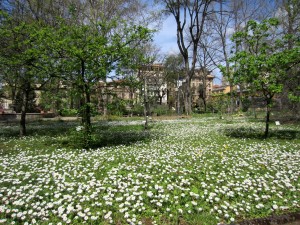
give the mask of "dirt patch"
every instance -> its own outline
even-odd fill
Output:
[[[300,225],[300,212],[294,212],[296,213],[292,213],[281,215],[276,215],[265,218],[261,218],[243,221],[235,224],[230,224],[233,225]]]

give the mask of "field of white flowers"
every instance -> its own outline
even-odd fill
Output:
[[[153,122],[150,131],[147,131],[149,138],[126,145],[113,145],[91,150],[63,148],[54,142],[63,138],[34,135],[21,140],[4,135],[0,137],[0,200],[0,224],[151,224],[212,224],[236,222],[246,219],[300,210],[300,127],[295,125],[272,126],[271,129],[283,134],[286,130],[295,135],[289,138],[272,137],[268,140],[227,136],[229,131],[240,132],[264,131],[264,124],[247,122],[242,119],[226,122],[212,118]],[[116,129],[122,127],[124,134],[141,122],[114,122],[107,125]],[[2,126],[2,133],[15,128]],[[37,143],[41,140],[46,144],[42,150]],[[140,135],[145,136],[144,130],[140,129]]]

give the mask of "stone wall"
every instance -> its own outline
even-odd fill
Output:
[[[56,116],[52,113],[26,113],[26,120],[30,121],[41,120],[43,118],[52,118]],[[3,113],[1,114],[0,115],[0,121],[19,121],[21,117],[21,114],[19,113]]]

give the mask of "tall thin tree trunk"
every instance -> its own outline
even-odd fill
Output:
[[[234,101],[233,90],[233,86],[231,82],[230,82],[229,86],[230,84],[230,113],[232,116],[234,109]]]
[[[82,122],[84,129],[84,145],[86,148],[90,147],[91,141],[91,109],[90,92],[89,85],[85,79],[85,62],[83,61],[81,61],[81,83],[80,85],[82,89],[83,97],[83,107],[84,107],[82,111]]]
[[[180,106],[181,108],[180,99],[180,86],[178,86],[177,99],[177,111],[178,117],[180,114]]]
[[[159,95],[159,105],[162,105],[162,102],[163,96]]]
[[[26,126],[26,115],[28,103],[29,89],[25,88],[26,89],[22,91],[22,101],[21,112],[20,125],[20,129],[19,131],[20,137],[26,136],[27,135]]]
[[[267,138],[269,133],[269,129],[270,115],[271,112],[270,107],[271,99],[267,99],[266,114],[266,119],[265,130],[264,137]]]
[[[243,104],[242,100],[243,96],[243,90],[242,85],[240,85],[239,98],[239,107],[241,111],[243,108]]]
[[[85,94],[84,105],[83,122],[85,134],[84,133],[85,137],[84,139],[85,143],[84,144],[86,148],[90,147],[91,143],[91,132],[92,134],[91,125],[91,107],[90,94],[88,84],[85,84]]]
[[[202,97],[203,95],[204,112],[206,112],[207,109],[206,108],[207,92],[207,84],[206,80],[208,75],[206,70],[203,67],[202,69],[202,74],[203,74],[202,78],[203,88],[203,92]]]
[[[148,129],[148,116],[149,110],[148,95],[147,83],[147,79],[145,78],[144,78],[144,113],[145,121],[144,128],[145,130]]]
[[[56,115],[60,114],[59,113],[60,105],[61,98],[59,101],[58,98],[55,98],[54,106],[54,110],[53,110]],[[53,94],[57,96],[60,91],[60,82],[57,82],[57,84],[54,91],[55,93]]]
[[[106,117],[108,113],[107,110],[108,112],[107,108],[108,102],[109,95],[108,97],[107,84],[105,80],[105,90],[103,94],[103,115]]]
[[[74,95],[73,93],[72,95],[70,90],[68,94],[70,95],[70,108],[73,109],[74,109],[74,104],[75,106],[74,101]]]
[[[11,97],[13,109],[13,111],[16,111],[16,104],[17,106],[16,101],[16,89],[17,88],[13,87],[12,88],[11,95],[12,93]]]
[[[91,126],[91,108],[90,93],[88,85],[89,84],[85,84],[85,98],[84,102],[85,106],[84,115],[85,115],[84,122],[87,127],[87,128]]]

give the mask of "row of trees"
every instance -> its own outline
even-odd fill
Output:
[[[45,88],[51,82],[65,82],[79,93],[81,104],[81,113],[87,147],[89,145],[91,130],[91,87],[101,80],[105,80],[111,72],[118,73],[125,67],[133,69],[144,62],[140,47],[151,40],[152,31],[147,28],[147,22],[143,23],[146,18],[139,17],[140,10],[146,6],[136,1],[111,1],[109,5],[102,1],[51,1],[29,0],[21,0],[17,1],[1,1],[0,22],[0,36],[1,48],[0,52],[1,70],[1,82],[10,86],[13,94],[20,93],[22,97],[20,136],[26,135],[26,116],[29,96],[32,91]],[[134,18],[129,18],[134,14]]]
[[[267,136],[271,102],[275,94],[282,93],[283,102],[299,102],[299,2],[295,0],[243,0],[158,0],[154,1],[158,7],[150,7],[142,0],[115,0],[111,1],[71,0],[48,1],[36,0],[3,0],[0,4],[0,38],[1,82],[11,87],[12,100],[20,99],[22,116],[20,134],[26,135],[25,119],[30,94],[33,90],[49,88],[57,90],[63,81],[73,89],[80,101],[82,118],[87,138],[91,132],[91,89],[100,80],[106,80],[111,74],[125,76],[141,67],[157,61],[155,50],[149,48],[152,32],[148,27],[159,23],[163,14],[172,16],[177,26],[176,33],[180,57],[168,57],[165,64],[166,72],[166,79],[178,80],[179,76],[185,80],[182,88],[185,114],[192,114],[192,96],[191,81],[195,75],[195,70],[202,70],[202,96],[205,104],[206,75],[211,71],[219,67],[225,80],[231,87],[230,112],[234,110],[233,86],[238,85],[240,96],[245,90],[252,95],[261,93],[265,98],[267,109],[266,132]],[[145,111],[147,109],[147,96],[144,96]]]
[[[234,111],[234,86],[238,86],[240,96],[246,91],[251,95],[260,95],[264,98],[267,110],[265,136],[268,136],[268,132],[272,100],[275,95],[282,98],[282,102],[288,102],[288,107],[299,108],[299,90],[300,86],[299,65],[299,49],[300,3],[296,0],[278,0],[274,1],[262,0],[246,0],[242,1],[236,0],[209,0],[180,1],[176,0],[163,0],[167,12],[173,16],[177,26],[177,43],[185,64],[185,77],[188,82],[184,85],[185,101],[185,109],[187,114],[191,114],[191,101],[190,82],[194,75],[196,66],[210,70],[217,68],[221,70],[224,79],[230,86],[231,99],[230,112]],[[205,86],[205,78],[202,82]]]

